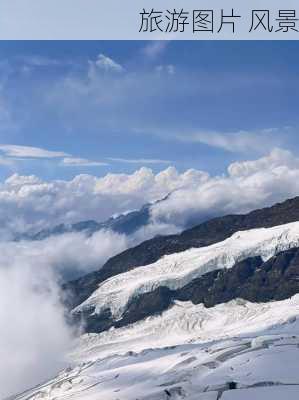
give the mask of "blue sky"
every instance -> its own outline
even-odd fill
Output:
[[[298,110],[298,67],[299,55],[297,42],[211,42],[138,42],[131,41],[15,42],[0,42],[0,150],[2,155],[0,169],[2,179],[14,172],[37,175],[46,179],[60,178],[69,179],[82,172],[100,176],[110,172],[131,172],[144,165],[158,171],[172,164],[180,171],[190,168],[202,169],[214,174],[222,173],[230,162],[237,160],[252,159],[268,153],[274,146],[289,149],[297,156],[299,115]],[[12,146],[28,146],[56,153],[39,152]]]

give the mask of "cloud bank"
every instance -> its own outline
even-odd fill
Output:
[[[169,224],[181,229],[214,216],[230,213],[241,213],[279,201],[299,194],[299,159],[287,150],[275,148],[268,155],[255,160],[234,162],[228,166],[226,173],[218,176],[210,176],[207,172],[191,169],[180,173],[175,167],[169,167],[156,174],[149,168],[143,167],[130,174],[108,174],[102,177],[82,173],[69,181],[59,180],[45,181],[33,175],[25,176],[14,174],[0,184],[0,238],[11,238],[15,233],[34,232],[63,223],[71,223],[91,219],[103,221],[114,215],[141,208],[144,204],[168,197],[164,201],[152,206],[151,211],[153,224]],[[73,163],[82,164],[88,160],[76,159]],[[9,151],[19,151],[17,148]]]
[[[83,233],[67,233],[57,236],[51,236],[43,240],[31,241],[26,240],[17,242],[13,241],[6,241],[0,242],[0,265],[16,265],[31,264],[32,257],[34,257],[34,264],[38,270],[49,270],[54,271],[56,279],[72,279],[78,275],[82,275],[96,269],[100,268],[108,258],[124,250],[132,242],[136,242],[133,237],[129,239],[125,236],[110,231],[102,230],[95,233],[91,236],[87,236]]]
[[[272,204],[299,195],[299,160],[288,151],[276,148],[268,155],[259,159],[251,161],[237,162],[230,164],[225,175],[210,177],[200,184],[183,188],[171,194],[164,202],[160,202],[152,208],[152,219],[169,223],[175,222],[180,226],[191,225],[213,217],[233,213],[243,213]]]
[[[14,174],[0,185],[0,222],[2,237],[9,236],[9,233],[31,231],[37,231],[61,223],[69,223],[91,219],[102,221],[107,219],[112,215],[139,208],[146,203],[165,197],[168,193],[186,186],[199,185],[207,179],[208,175],[204,172],[192,170],[179,174],[175,168],[168,168],[157,174],[153,173],[151,169],[143,167],[132,174],[109,174],[100,178],[90,175],[79,175],[69,181],[55,180],[48,182],[42,180],[35,176],[23,176]]]
[[[67,365],[67,354],[71,346],[75,344],[75,334],[65,321],[63,307],[60,302],[58,283],[61,279],[72,279],[77,275],[82,275],[100,267],[109,257],[124,250],[130,244],[126,237],[107,231],[100,231],[89,237],[79,233],[70,233],[53,237],[40,241],[0,242],[0,317],[1,321],[0,338],[0,352],[1,356],[0,371],[0,398],[19,392],[45,380],[56,374],[60,370]]]
[[[226,173],[218,176],[210,176],[207,172],[191,169],[180,173],[173,167],[169,167],[156,174],[149,168],[143,167],[130,174],[108,174],[102,177],[84,174],[78,175],[70,181],[56,180],[47,182],[33,175],[25,176],[14,174],[0,185],[0,232],[2,238],[10,238],[14,233],[34,232],[63,223],[67,224],[90,219],[104,221],[111,216],[139,208],[147,203],[167,197],[167,199],[151,207],[152,223],[157,225],[166,224],[182,229],[212,217],[229,213],[240,213],[271,204],[299,194],[299,159],[286,150],[276,148],[269,154],[256,160],[234,162],[228,166]]]
[[[23,259],[22,265],[16,261],[8,264],[2,253],[0,267],[0,299],[1,303],[0,312],[1,325],[0,336],[0,351],[1,355],[0,372],[0,398],[4,398],[9,395],[27,389],[53,375],[66,363],[65,355],[69,349],[73,339],[72,332],[64,320],[63,309],[58,300],[58,293],[54,277],[49,269],[38,268],[34,265],[33,256],[30,261]]]
[[[99,231],[88,237],[82,233],[68,233],[57,236],[53,236],[40,241],[0,242],[0,317],[1,321],[0,338],[0,351],[2,360],[0,364],[0,398],[4,398],[29,388],[52,377],[68,364],[67,354],[76,343],[75,333],[67,323],[64,316],[64,309],[60,301],[59,281],[73,279],[101,267],[108,258],[158,233],[163,234],[169,233],[169,225],[161,225],[150,224],[130,237],[107,231]]]

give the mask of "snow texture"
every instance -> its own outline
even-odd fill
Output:
[[[237,299],[230,302],[207,309],[202,305],[194,305],[189,302],[179,302],[160,316],[151,317],[127,327],[115,329],[99,334],[87,334],[82,336],[71,358],[72,365],[50,381],[15,397],[14,400],[100,400],[152,400],[175,399],[204,400],[253,400],[299,399],[299,294],[290,299],[264,304],[256,304]]]
[[[271,228],[262,228],[238,232],[234,234],[229,238],[223,241],[207,247],[192,249],[183,252],[165,256],[153,264],[137,268],[125,273],[114,276],[102,283],[96,291],[84,302],[76,308],[74,312],[86,311],[94,308],[94,314],[101,314],[104,310],[110,309],[114,319],[120,319],[129,301],[141,294],[150,292],[161,286],[165,286],[171,289],[179,289],[194,279],[206,273],[217,269],[230,268],[236,263],[250,257],[259,256],[266,260],[279,252],[290,248],[299,246],[299,221]]]
[[[159,400],[167,399],[210,400],[277,400],[283,398],[294,400],[299,398],[299,294],[287,300],[258,304],[239,299],[210,308],[201,304],[195,305],[190,302],[177,302],[170,308],[162,313],[118,329],[113,328],[99,334],[86,334],[81,337],[69,358],[70,366],[51,380],[22,394],[12,397],[11,400]],[[248,257],[260,255],[265,260],[281,251],[299,245],[299,222],[266,229],[258,229],[236,233],[229,239],[208,247],[190,250],[164,257],[157,262],[111,278],[104,282],[87,301],[78,307],[76,311],[95,306],[96,314],[108,306],[116,317],[120,317],[128,301],[140,293],[148,292],[161,285],[175,289],[184,285],[193,279],[209,271],[221,268],[230,268],[237,262]]]

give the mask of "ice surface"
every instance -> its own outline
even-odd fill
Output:
[[[73,367],[63,371],[55,379],[15,398],[19,400],[63,400],[67,399],[80,400],[158,400],[169,399],[212,400],[277,399],[286,398],[291,400],[299,398],[299,294],[288,300],[263,304],[256,304],[240,300],[236,300],[207,309],[202,305],[194,305],[189,302],[179,302],[159,316],[155,316],[123,328],[115,329],[99,334],[89,334],[83,335],[75,351],[71,356]],[[236,389],[231,389],[232,382]]]
[[[99,314],[109,307],[115,319],[120,318],[125,310],[129,300],[142,293],[150,292],[160,286],[165,286],[171,289],[181,288],[193,279],[213,270],[224,268],[231,268],[235,263],[250,257],[261,256],[265,261],[279,252],[299,245],[299,221],[271,228],[263,228],[237,232],[224,241],[205,247],[197,249],[191,249],[183,252],[165,256],[153,264],[137,268],[125,273],[114,276],[102,283],[96,291],[84,302],[73,311],[76,312],[95,307],[94,313]]]
[[[251,388],[253,389],[231,391],[223,394],[220,400],[280,400],[284,399],[289,400],[298,400],[298,386],[279,386],[281,387],[273,386],[275,387]]]

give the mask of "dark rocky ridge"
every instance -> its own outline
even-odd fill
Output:
[[[292,222],[299,220],[299,197],[294,198],[277,204],[271,207],[256,210],[244,215],[228,215],[223,217],[219,217],[200,224],[177,235],[161,236],[148,240],[133,248],[127,250],[109,259],[100,270],[87,275],[77,280],[67,283],[63,287],[69,293],[67,305],[72,308],[78,305],[88,298],[100,283],[112,276],[122,273],[140,266],[146,265],[154,262],[165,255],[183,251],[193,247],[200,247],[207,246],[226,239],[236,232],[256,228],[267,227],[271,227]]]
[[[83,318],[85,322],[85,328],[87,332],[100,332],[113,327],[118,328],[155,314],[160,313],[170,307],[175,300],[186,301],[191,301],[195,304],[203,303],[206,307],[210,307],[227,302],[233,299],[240,298],[254,302],[265,302],[273,300],[282,300],[290,297],[299,292],[299,248],[293,248],[279,253],[264,263],[260,257],[254,257],[243,260],[230,269],[216,270],[195,279],[179,290],[171,290],[166,287],[160,287],[149,293],[143,294],[132,299],[120,320],[114,321],[109,309],[100,315],[92,315],[93,309],[86,310],[84,314],[79,314],[76,318]]]

